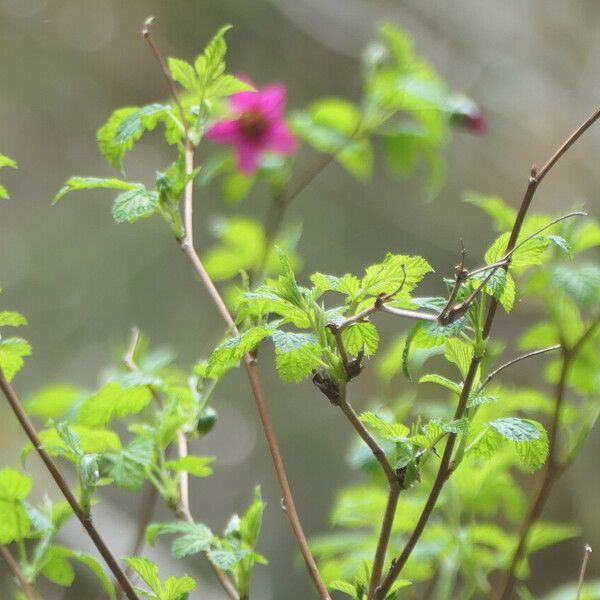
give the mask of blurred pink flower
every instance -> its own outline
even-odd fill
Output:
[[[230,106],[235,118],[217,121],[206,131],[206,137],[218,143],[235,146],[238,167],[244,174],[252,174],[258,168],[262,154],[266,151],[272,151],[281,154],[290,154],[298,147],[296,141],[284,119],[286,88],[282,85],[269,85],[255,91],[246,91],[237,93],[229,97]]]

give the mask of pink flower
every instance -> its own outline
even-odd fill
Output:
[[[258,168],[262,154],[268,150],[281,154],[290,154],[298,147],[296,141],[284,119],[286,89],[283,85],[268,85],[256,91],[246,91],[237,93],[229,97],[230,106],[236,118],[217,121],[206,131],[206,137],[218,143],[235,146],[238,167],[244,174],[252,174]]]

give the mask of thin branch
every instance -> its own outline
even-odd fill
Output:
[[[416,526],[398,559],[393,560],[388,574],[377,591],[375,598],[379,600],[383,599],[393,583],[400,574],[404,566],[422,533],[431,515],[444,484],[451,472],[450,467],[451,457],[457,434],[450,434],[448,438],[444,452],[434,483]],[[515,247],[532,200],[539,184],[558,161],[573,144],[594,122],[600,118],[600,106],[561,144],[561,145],[540,171],[532,167],[527,187],[509,237],[505,254],[511,253]],[[463,416],[466,405],[481,358],[474,354],[463,387],[455,415],[458,419]],[[482,337],[485,341],[489,336],[498,305],[498,299],[491,297],[482,333]],[[504,268],[509,269],[507,264]]]
[[[517,363],[532,357],[538,356],[547,353],[560,349],[562,345],[559,344],[530,352],[518,357],[514,358],[500,366],[490,373],[480,385],[477,392],[481,392],[486,387],[488,383],[504,370]]]
[[[369,448],[380,465],[387,479],[389,488],[387,501],[376,549],[367,599],[372,600],[381,576],[392,529],[401,488],[399,475],[389,462],[385,453],[378,443],[371,435],[353,409],[347,399],[347,385],[343,382],[340,387],[340,398],[338,405],[354,429]]]
[[[13,575],[21,590],[28,600],[37,600],[37,596],[35,591],[31,584],[26,580],[22,573],[18,563],[11,553],[7,546],[0,544],[0,557],[2,558]]]
[[[92,521],[91,515],[85,512],[71,491],[67,483],[61,474],[53,460],[44,447],[34,426],[25,412],[19,399],[14,390],[6,378],[1,368],[0,370],[0,387],[18,421],[65,498],[69,504],[124,592],[130,600],[140,600],[125,573],[97,530]]]
[[[177,517],[190,523],[196,523],[190,510],[189,491],[189,474],[185,471],[179,473],[179,506],[177,510]],[[140,335],[138,327],[133,327],[128,348],[123,357],[123,361],[132,372],[139,372],[139,367],[135,361],[134,356]],[[224,589],[231,600],[239,600],[239,595],[234,585],[225,572],[209,560],[210,566]],[[187,435],[180,428],[177,432],[177,439],[178,454],[181,459],[188,455]],[[143,532],[151,518],[154,506],[154,500],[150,505],[147,510],[145,518],[141,519],[138,531],[138,543],[142,547],[144,539]],[[156,400],[159,406],[164,406],[164,401],[153,385],[147,384],[148,388]],[[156,498],[156,489],[152,487],[154,491],[154,499]],[[139,550],[133,555],[138,554]]]
[[[580,600],[583,589],[584,582],[589,558],[592,552],[592,549],[590,545],[586,544],[584,548],[584,556],[582,562],[578,583],[577,590],[576,600]]]

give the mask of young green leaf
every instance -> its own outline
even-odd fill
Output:
[[[79,177],[73,177],[68,180],[64,184],[54,197],[53,204],[57,203],[60,200],[68,193],[79,190],[100,189],[133,190],[143,186],[140,184],[127,182],[119,179],[113,178]]]
[[[276,364],[277,371],[282,379],[287,382],[298,382],[312,374],[313,370],[317,369],[322,364],[321,357],[322,351],[318,339],[312,333],[295,333],[278,330],[275,330],[272,335],[275,346]]]
[[[175,460],[166,461],[164,465],[166,468],[175,470],[177,472],[187,472],[197,477],[206,477],[212,474],[212,468],[208,466],[215,460],[214,457],[208,457],[190,456],[181,457]]]
[[[26,340],[19,338],[8,338],[6,339],[0,339],[0,366],[7,380],[11,381],[24,365],[23,358],[31,354],[31,347]]]

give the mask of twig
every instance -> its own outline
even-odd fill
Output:
[[[538,356],[547,353],[560,349],[562,345],[558,344],[549,347],[529,352],[521,356],[515,358],[503,364],[490,373],[480,385],[478,389],[478,393],[482,391],[490,381],[496,377],[500,373],[507,368],[517,363],[532,357]]]
[[[66,481],[62,476],[53,460],[44,447],[34,426],[22,407],[21,402],[0,367],[0,387],[18,421],[65,498],[69,504],[124,592],[130,600],[140,600],[122,568],[93,524],[91,515],[85,512],[71,491]]]
[[[589,558],[592,552],[592,549],[590,545],[586,544],[584,548],[584,556],[582,562],[578,583],[577,590],[576,600],[580,600],[583,589],[583,586]]]
[[[189,491],[189,474],[184,471],[179,474],[179,506],[177,510],[177,517],[190,523],[196,523],[190,510]],[[133,358],[139,339],[139,331],[138,327],[133,327],[128,348],[123,357],[123,361],[132,372],[139,372],[139,367]],[[231,600],[239,600],[239,595],[234,585],[223,570],[209,560],[210,565],[214,573]],[[177,430],[178,456],[182,458],[188,455],[187,437],[183,429]],[[140,521],[140,529],[138,533],[138,544],[143,545],[143,532],[151,517],[153,510],[153,503],[145,518]],[[163,399],[153,385],[147,384],[148,388],[156,400],[159,406],[164,406]],[[156,490],[153,486],[154,495],[156,499]]]
[[[13,575],[21,590],[28,600],[37,600],[37,596],[34,589],[30,583],[25,579],[17,562],[9,550],[4,544],[0,544],[0,555]]]
[[[379,600],[383,599],[393,583],[398,577],[422,533],[431,515],[444,484],[451,472],[450,467],[451,457],[457,434],[451,433],[448,437],[443,456],[434,483],[416,526],[399,557],[393,561],[387,575],[382,584],[377,590],[375,598]],[[540,171],[532,166],[527,188],[513,226],[506,249],[505,255],[511,253],[515,247],[532,200],[539,184],[561,157],[586,130],[600,117],[600,106],[561,144],[561,145]],[[455,414],[455,418],[462,418],[481,358],[474,353],[463,387]],[[498,299],[491,297],[482,333],[482,337],[485,341],[489,336],[498,305]],[[504,268],[508,270],[508,263]]]
[[[357,415],[347,399],[347,385],[343,382],[340,387],[340,398],[338,405],[357,433],[369,448],[380,465],[387,479],[389,488],[388,497],[376,548],[367,600],[372,600],[380,579],[393,525],[396,510],[401,489],[400,477],[396,471],[389,462],[384,451],[368,431]]]

